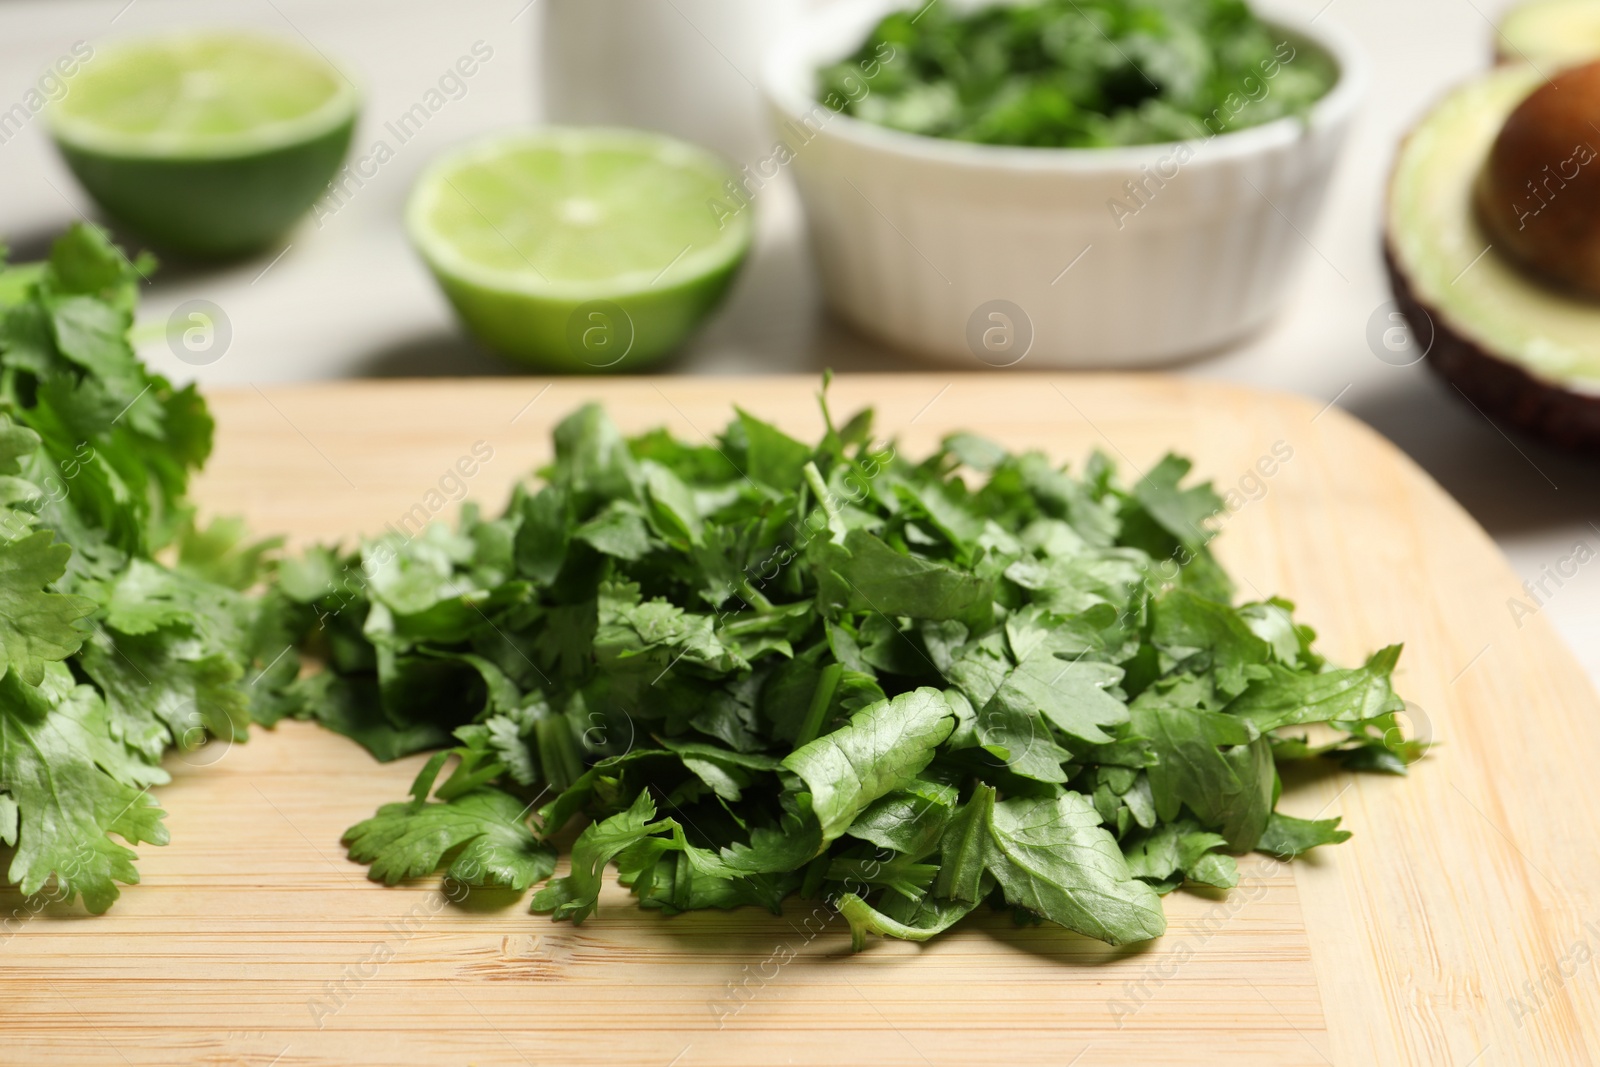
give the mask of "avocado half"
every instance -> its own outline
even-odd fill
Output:
[[[1473,204],[1474,186],[1507,116],[1545,80],[1529,65],[1507,65],[1452,93],[1422,121],[1402,146],[1389,188],[1385,239],[1387,263],[1397,303],[1419,340],[1433,339],[1425,355],[1429,365],[1483,411],[1566,447],[1600,449],[1600,301],[1570,294],[1532,277],[1497,251],[1479,223]]]
[[[1501,20],[1496,37],[1496,58],[1503,62],[1527,62],[1550,74],[1560,67],[1590,60],[1600,56],[1600,0],[1527,0],[1509,11]]]

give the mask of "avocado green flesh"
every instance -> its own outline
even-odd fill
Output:
[[[1502,60],[1528,62],[1553,75],[1554,69],[1600,57],[1600,0],[1530,0],[1515,8],[1502,19],[1496,41],[1497,52]]]
[[[1452,94],[1425,119],[1403,146],[1389,191],[1388,239],[1391,255],[1417,301],[1435,318],[1434,327],[1448,329],[1489,353],[1567,391],[1600,396],[1600,303],[1566,294],[1528,276],[1496,250],[1478,222],[1472,202],[1474,185],[1505,119],[1543,80],[1536,70],[1522,65],[1504,67]]]

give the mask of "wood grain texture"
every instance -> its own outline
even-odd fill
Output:
[[[159,791],[174,843],[140,850],[144,881],[100,919],[0,894],[0,1064],[216,1064],[970,1064],[1583,1064],[1600,1045],[1600,800],[1600,702],[1542,617],[1514,618],[1507,601],[1524,594],[1486,535],[1411,462],[1339,409],[1207,383],[1148,377],[844,377],[832,389],[836,412],[875,403],[881,426],[915,455],[958,426],[1075,462],[1100,447],[1129,470],[1176,448],[1244,505],[1226,517],[1218,551],[1248,596],[1288,595],[1321,633],[1325,652],[1347,663],[1394,639],[1408,642],[1397,683],[1439,748],[1406,779],[1327,772],[1286,782],[1284,809],[1303,816],[1341,814],[1354,839],[1290,866],[1251,856],[1231,894],[1168,896],[1169,934],[1145,948],[1115,950],[1053,928],[1016,929],[1004,916],[981,915],[928,947],[883,942],[852,956],[844,922],[796,901],[780,919],[750,910],[669,918],[639,911],[613,884],[586,925],[556,925],[516,904],[462,908],[440,897],[436,881],[384,890],[343,857],[340,832],[403,793],[419,761],[380,766],[345,740],[293,722],[231,749],[208,767],[173,766],[175,783]],[[819,431],[813,380],[513,381],[354,384],[212,393],[220,428],[215,459],[197,492],[209,513],[244,513],[256,529],[289,531],[300,542],[378,529],[419,507],[449,516],[450,467],[482,441],[494,454],[469,481],[470,496],[497,510],[512,481],[548,457],[549,426],[582,399],[601,398],[628,431],[661,424],[690,437],[716,432],[736,402],[802,436]],[[1265,478],[1249,474],[1277,443],[1293,454]]]

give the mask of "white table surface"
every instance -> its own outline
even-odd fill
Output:
[[[202,297],[224,308],[235,333],[225,357],[201,369],[179,362],[160,341],[140,348],[156,368],[174,378],[212,384],[270,383],[346,377],[506,373],[516,371],[462,339],[442,298],[406,244],[397,220],[414,176],[437,150],[478,133],[539,118],[536,69],[541,0],[9,0],[0,2],[0,110],[20,99],[36,75],[74,43],[193,22],[249,25],[308,39],[359,77],[368,98],[357,154],[479,40],[494,50],[461,99],[449,102],[337,215],[300,227],[285,250],[219,270],[166,269],[147,287],[140,321],[158,325],[182,301]],[[1364,340],[1369,316],[1390,298],[1379,255],[1380,196],[1400,136],[1443,90],[1487,66],[1499,0],[1292,0],[1355,33],[1374,60],[1374,80],[1312,244],[1290,305],[1273,326],[1237,348],[1176,369],[1181,373],[1297,392],[1336,403],[1371,424],[1414,456],[1490,531],[1525,578],[1534,579],[1582,542],[1600,550],[1598,461],[1560,454],[1494,427],[1421,366],[1397,368],[1375,359]],[[725,312],[670,370],[691,375],[915,368],[917,364],[856,338],[822,312],[801,241],[798,208],[792,193],[782,189],[765,200],[758,249]],[[0,147],[0,232],[21,259],[39,255],[52,235],[91,206],[51,150],[38,120]],[[1595,678],[1600,675],[1600,566],[1585,566],[1543,606]]]

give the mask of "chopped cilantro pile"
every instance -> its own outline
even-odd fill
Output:
[[[50,886],[57,900],[82,897],[90,911],[102,912],[119,896],[115,882],[138,882],[130,844],[166,842],[162,813],[147,791],[169,779],[160,761],[170,747],[191,750],[216,737],[227,743],[245,736],[253,696],[263,705],[298,671],[298,656],[285,653],[264,680],[259,668],[289,646],[273,603],[240,592],[257,581],[268,545],[241,546],[236,523],[195,530],[185,495],[188,478],[209,454],[213,424],[199,395],[146,371],[127,342],[139,278],[154,266],[147,258],[131,263],[97,230],[79,225],[57,241],[47,262],[0,268],[0,674],[0,843],[15,848],[4,878],[30,895]]]
[[[1324,757],[1398,773],[1420,753],[1396,728],[1392,646],[1356,669],[1330,669],[1282,600],[1234,605],[1232,586],[1207,549],[1206,521],[1221,504],[1208,486],[1182,487],[1190,464],[1170,455],[1127,489],[1098,454],[1074,477],[1038,453],[1016,454],[964,433],[917,463],[874,441],[867,411],[809,445],[742,411],[713,444],[685,444],[660,431],[626,439],[597,406],[584,407],[555,428],[555,461],[494,520],[468,507],[459,529],[372,539],[351,556],[323,549],[281,567],[281,590],[300,604],[309,646],[330,668],[298,683],[299,715],[318,719],[387,758],[444,744],[414,781],[411,799],[387,805],[346,834],[351,856],[387,884],[440,871],[460,884],[533,891],[532,909],[580,922],[594,911],[608,863],[644,906],[668,911],[757,905],[775,911],[793,893],[833,902],[861,942],[870,934],[925,940],[985,903],[1118,944],[1156,937],[1165,929],[1159,895],[1186,883],[1233,886],[1236,854],[1262,848],[1284,857],[1349,836],[1333,820],[1307,821],[1276,813],[1279,761]],[[570,842],[571,872],[555,878],[559,842]],[[1315,741],[1292,728],[1331,724]]]
[[[971,9],[947,3],[920,4],[882,19],[857,53],[818,72],[818,99],[866,121],[916,134],[991,144],[1043,147],[1090,147],[1146,144],[1204,138],[1303,112],[1329,91],[1338,74],[1326,54],[1261,22],[1242,0],[1030,0]]]

